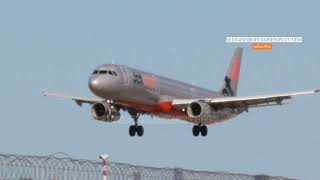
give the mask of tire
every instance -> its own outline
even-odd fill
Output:
[[[196,136],[198,136],[200,132],[200,126],[196,125],[194,125],[193,128],[192,132],[193,130],[193,135]]]
[[[137,135],[141,137],[141,135],[142,137],[144,133],[144,129],[143,126],[137,126]]]
[[[129,134],[131,137],[135,136],[136,132],[136,127],[132,125],[129,127]]]
[[[200,130],[201,130],[201,134],[202,136],[206,136],[208,132],[207,127],[208,126],[202,126]]]

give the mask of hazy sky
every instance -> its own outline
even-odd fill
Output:
[[[141,122],[145,127],[145,135],[141,138],[128,136],[128,128],[132,121],[128,115],[123,112],[121,122],[110,124],[97,122],[92,119],[89,106],[78,107],[74,102],[57,98],[42,97],[41,90],[47,89],[73,95],[92,96],[87,86],[87,80],[94,67],[103,63],[119,63],[191,83],[211,89],[217,89],[221,84],[232,53],[237,44],[225,44],[225,36],[304,36],[304,44],[275,44],[272,51],[252,51],[249,44],[241,44],[244,48],[243,61],[238,91],[238,95],[250,95],[291,91],[320,87],[319,22],[319,3],[284,1],[236,1],[194,1],[189,0],[173,1],[169,0],[155,1],[144,0],[126,1],[39,0],[17,1],[0,1],[0,58],[1,102],[0,153],[13,153],[39,155],[45,155],[57,152],[65,152],[76,158],[97,159],[99,154],[103,152],[110,154],[111,160],[136,164],[165,167],[179,167],[203,170],[213,170],[255,174],[270,174],[305,179],[317,179],[319,175],[320,150],[319,117],[320,96],[307,96],[295,98],[290,105],[257,109],[253,109],[229,121],[208,127],[209,132],[207,137],[192,137],[192,125],[184,122],[152,119],[146,116],[141,118]]]

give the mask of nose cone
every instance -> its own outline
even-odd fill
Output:
[[[99,75],[93,74],[89,79],[88,84],[89,88],[93,94],[94,93],[96,96],[101,97],[107,99],[117,99],[119,96],[122,84],[116,76],[108,74],[97,74]]]
[[[96,76],[91,76],[93,77],[90,77],[88,84],[89,87],[91,91],[95,93],[99,92],[102,88],[102,83],[100,79]]]

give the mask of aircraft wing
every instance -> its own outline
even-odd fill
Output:
[[[228,97],[224,97],[197,99],[174,99],[172,102],[172,106],[177,109],[185,108],[190,104],[193,102],[202,101],[207,103],[213,106],[227,108],[243,108],[247,110],[248,108],[255,107],[269,106],[278,105],[283,105],[282,101],[285,100],[290,99],[293,97],[291,96],[304,95],[309,94],[320,93],[320,89],[313,89],[315,90],[310,90],[297,92],[287,93],[276,94],[266,95],[250,96]]]
[[[52,96],[64,98],[73,100],[80,106],[82,106],[83,103],[93,104],[99,102],[103,101],[105,99],[95,98],[86,97],[76,96],[69,96],[58,93],[54,93],[46,91],[43,91],[43,95],[46,96]]]

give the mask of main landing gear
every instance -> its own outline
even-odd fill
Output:
[[[129,129],[129,134],[131,137],[136,135],[136,133],[139,137],[143,136],[144,132],[144,130],[143,126],[139,125],[138,124],[138,119],[140,115],[139,113],[133,112],[129,112],[129,113],[134,120],[134,122],[135,124],[130,126]]]
[[[206,136],[208,132],[207,127],[207,126],[199,124],[200,125],[194,125],[192,131],[193,131],[193,135],[195,136],[199,136],[200,132],[202,136]]]

